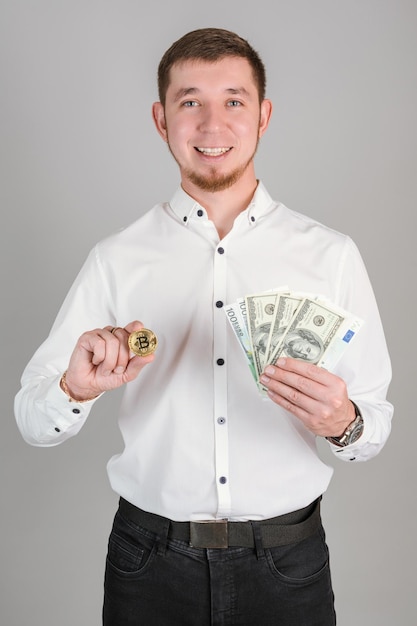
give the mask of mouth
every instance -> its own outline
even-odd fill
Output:
[[[232,148],[230,147],[221,147],[217,148],[209,147],[195,147],[195,148],[198,152],[207,156],[214,156],[214,157],[222,155],[232,150]]]

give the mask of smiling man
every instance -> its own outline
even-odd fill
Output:
[[[193,197],[198,199],[206,209],[209,217],[216,225],[221,236],[226,235],[232,226],[235,217],[247,207],[255,191],[257,184],[254,168],[254,158],[259,140],[268,126],[272,107],[270,101],[260,97],[258,85],[254,77],[254,71],[247,58],[229,56],[212,61],[194,59],[181,61],[170,67],[168,85],[159,102],[153,105],[153,115],[157,129],[168,146],[180,169],[182,188]]]
[[[335,614],[328,556],[320,514],[320,502],[333,473],[317,454],[316,437],[327,438],[334,454],[343,461],[364,461],[378,454],[389,436],[392,407],[385,399],[392,372],[377,306],[359,252],[351,239],[275,202],[255,175],[254,158],[259,141],[268,127],[273,105],[265,96],[265,71],[261,59],[245,39],[223,29],[202,29],[188,33],[169,48],[160,62],[158,77],[160,100],[151,109],[156,128],[179,166],[181,184],[169,202],[160,203],[126,229],[97,244],[71,288],[51,332],[23,372],[21,389],[16,398],[16,418],[24,439],[32,445],[52,447],[79,433],[95,402],[105,402],[106,392],[126,385],[119,420],[125,446],[107,464],[110,483],[121,499],[109,541],[106,570],[103,622],[106,626],[154,624],[161,625],[334,626]],[[298,292],[319,293],[367,322],[332,374],[306,361],[297,343],[300,358],[281,358],[260,377],[268,398],[259,394],[224,313],[224,305],[246,294],[265,291],[285,283]],[[145,325],[157,334],[157,351],[152,354],[132,354],[129,337]]]

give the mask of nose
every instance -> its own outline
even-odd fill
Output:
[[[225,120],[224,118],[225,112],[223,108],[215,105],[209,105],[207,104],[202,107],[199,127],[202,132],[211,133],[217,133],[223,129],[225,125]]]

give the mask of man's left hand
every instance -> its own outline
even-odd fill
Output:
[[[269,397],[277,404],[302,421],[306,427],[316,435],[325,437],[332,436],[337,437],[342,435],[346,428],[355,418],[355,409],[348,396],[345,382],[339,377],[313,364],[296,359],[284,357],[279,359],[274,366],[268,365],[259,381],[267,388]]]

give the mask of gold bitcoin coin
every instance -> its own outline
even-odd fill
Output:
[[[145,328],[142,329],[131,333],[128,339],[128,344],[130,349],[135,355],[142,356],[147,356],[155,351],[157,344],[157,338],[155,334],[150,330]]]

